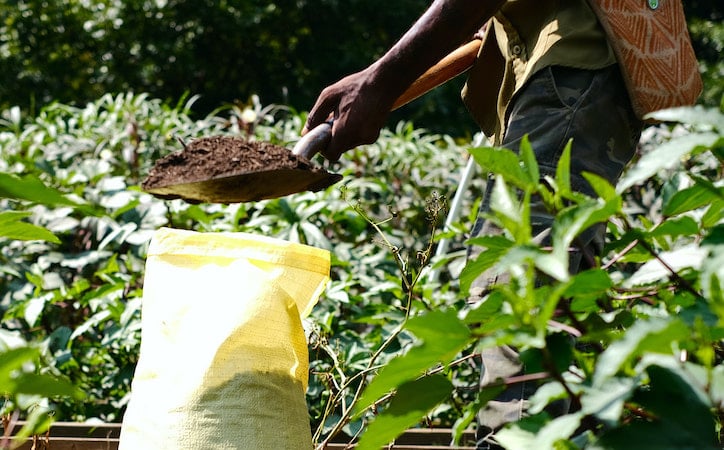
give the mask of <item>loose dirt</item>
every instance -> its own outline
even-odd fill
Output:
[[[308,161],[296,156],[286,148],[263,142],[254,142],[232,136],[213,136],[196,139],[187,144],[183,150],[168,155],[157,161],[142,185],[144,189],[181,184],[264,170],[298,170],[324,171],[320,168],[312,165]]]
[[[295,155],[286,148],[263,142],[255,142],[232,136],[213,136],[196,139],[185,145],[184,149],[157,160],[142,185],[142,189],[164,199],[182,198],[190,202],[232,203],[273,198],[307,190],[316,191],[324,188],[338,181],[342,177],[330,173],[302,157]]]

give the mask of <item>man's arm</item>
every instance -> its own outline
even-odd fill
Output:
[[[431,6],[386,54],[364,70],[351,75],[324,89],[310,112],[303,133],[315,127],[332,116],[334,120],[330,144],[322,153],[327,158],[334,161],[345,151],[358,145],[372,143],[379,137],[379,133],[387,118],[394,102],[413,82],[428,69],[474,34],[503,4],[504,0],[435,0]]]

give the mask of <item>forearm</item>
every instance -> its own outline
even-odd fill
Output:
[[[400,40],[381,58],[366,69],[348,76],[324,89],[309,114],[303,132],[308,131],[332,117],[333,121],[331,139],[326,149],[321,153],[330,160],[336,160],[345,151],[358,145],[370,143],[375,141],[394,103],[417,78],[469,38],[502,6],[505,0],[436,0]]]
[[[472,36],[505,2],[498,0],[436,0],[420,18],[390,50],[369,68],[373,78],[373,84],[385,91],[388,97],[395,99],[429,68]]]

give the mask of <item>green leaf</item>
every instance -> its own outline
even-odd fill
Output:
[[[720,225],[713,229],[702,243],[702,249],[706,251],[706,256],[702,263],[700,277],[703,296],[709,300],[712,312],[715,312],[719,318],[720,323],[724,323],[724,300],[722,292],[722,287],[724,283],[724,225]]]
[[[479,389],[476,394],[475,400],[466,405],[463,414],[455,423],[452,429],[453,433],[453,441],[454,445],[459,445],[460,441],[464,432],[468,429],[469,425],[473,422],[482,408],[490,401],[494,399],[505,390],[505,385],[491,385]]]
[[[516,197],[507,186],[503,178],[496,175],[495,182],[491,196],[490,208],[495,214],[497,218],[501,220],[505,228],[511,231],[515,237],[518,226],[523,220],[522,215],[521,206]]]
[[[671,270],[678,273],[681,269],[690,268],[700,269],[707,256],[707,250],[695,244],[692,244],[677,248],[669,252],[662,252],[658,254],[658,259],[651,259],[641,266],[634,274],[624,281],[624,287],[631,287],[643,285],[667,278],[671,276]],[[665,265],[660,261],[665,261]]]
[[[601,269],[592,269],[586,271],[580,272],[570,278],[565,291],[561,296],[571,298],[571,310],[581,312],[585,311],[596,312],[600,310],[597,300],[601,298],[605,298],[607,291],[612,287],[613,283],[608,273]]]
[[[549,274],[550,267],[545,267],[545,264],[538,264],[550,255],[534,245],[518,245],[511,248],[500,260],[498,266],[501,272],[512,270],[523,265],[534,264],[538,267],[543,266],[542,270]]]
[[[645,352],[668,353],[672,351],[672,343],[689,337],[690,333],[688,328],[681,320],[675,319],[668,320],[656,318],[646,320],[637,320],[625,333],[623,338],[611,343],[598,359],[593,378],[594,385],[600,385],[623,369],[625,365],[639,355]]]
[[[490,334],[500,330],[507,330],[520,325],[520,321],[516,319],[516,317],[510,314],[503,314],[501,313],[494,316],[489,320],[481,323],[479,327],[475,330],[477,334]]]
[[[474,238],[467,241],[467,245],[478,245],[487,248],[474,259],[468,261],[460,275],[460,285],[461,292],[468,293],[472,282],[487,270],[493,267],[509,249],[513,246],[513,242],[502,236],[485,236],[478,238]]]
[[[577,297],[582,296],[586,297],[591,295],[595,296],[604,293],[611,288],[613,283],[609,275],[605,270],[599,269],[591,269],[579,273],[572,277],[569,282],[563,295],[567,297]]]
[[[611,185],[609,181],[604,178],[592,173],[584,172],[582,175],[591,185],[597,195],[606,202],[616,200],[619,195],[616,191],[614,186]]]
[[[621,204],[616,200],[606,202],[599,200],[592,200],[567,208],[557,215],[553,225],[552,234],[555,250],[562,251],[566,251],[577,235],[594,224],[604,222],[620,211]]]
[[[653,237],[658,237],[669,236],[673,238],[680,236],[697,235],[699,231],[699,226],[694,219],[688,216],[682,216],[682,217],[667,220],[651,231],[650,235]]]
[[[377,450],[397,437],[410,427],[418,423],[432,409],[451,395],[453,388],[452,383],[443,376],[438,374],[407,382],[400,386],[390,403],[389,407],[382,412],[369,426],[357,446],[357,450]]]
[[[468,345],[471,338],[470,331],[461,320],[457,318],[456,310],[439,311],[435,310],[409,319],[406,328],[416,336],[420,341],[419,345],[412,347],[405,355],[393,359],[384,367],[365,389],[355,408],[356,416],[362,412],[385,394],[403,384],[418,377],[426,370],[438,363],[446,364]]]
[[[44,184],[37,178],[31,175],[27,175],[21,178],[15,175],[4,173],[0,173],[0,198],[7,198],[19,200],[23,200],[46,205],[56,205],[79,206],[76,202],[70,200],[61,192]]]
[[[570,196],[571,191],[570,172],[570,159],[572,144],[572,140],[569,140],[563,150],[556,169],[556,175],[555,179],[561,196],[566,197]]]
[[[583,387],[581,398],[582,412],[588,415],[594,416],[599,420],[611,426],[618,422],[623,414],[625,402],[630,399],[640,382],[639,377],[610,377],[598,384]]]
[[[712,405],[704,404],[689,382],[667,368],[653,365],[646,369],[650,380],[648,388],[638,391],[632,400],[654,416],[650,419],[634,421],[630,424],[605,433],[595,448],[675,449],[700,449],[705,450],[719,448],[714,420],[711,411]]]
[[[39,350],[31,347],[21,347],[2,352],[0,352],[0,387],[0,391],[3,391],[8,388],[12,376],[15,371],[19,369],[25,364],[29,362],[33,362],[39,357]]]
[[[539,167],[533,150],[529,140],[528,135],[524,135],[520,144],[520,157],[523,163],[523,167],[527,174],[528,179],[533,182],[535,182],[540,179]]]
[[[501,293],[497,292],[488,296],[484,301],[480,301],[473,309],[469,310],[465,316],[465,323],[470,324],[477,324],[486,322],[494,318],[499,314],[505,298]]]
[[[701,220],[702,226],[706,228],[714,227],[724,219],[724,201],[720,200],[713,202],[702,217]]]
[[[666,216],[673,216],[709,205],[710,203],[724,199],[724,188],[719,188],[713,185],[710,181],[698,178],[693,186],[679,191],[672,196],[664,207],[662,212]]]
[[[77,399],[82,399],[85,395],[80,389],[73,385],[70,381],[47,374],[23,373],[12,380],[14,386],[14,390],[16,394],[37,395],[43,397],[55,397],[57,396],[70,397]]]
[[[515,449],[552,449],[557,448],[559,441],[564,441],[574,434],[580,425],[583,415],[580,413],[575,413],[562,416],[546,423],[538,429],[534,426],[528,426],[531,420],[525,419],[508,427],[504,428],[495,434],[495,438],[504,448]]]
[[[546,349],[551,359],[555,369],[560,373],[566,372],[569,368],[573,359],[573,340],[568,334],[560,333],[553,333],[546,336]]]
[[[541,253],[534,258],[534,262],[537,269],[558,281],[563,282],[567,281],[569,278],[569,258],[567,253],[560,251],[549,253]]]
[[[22,219],[29,217],[32,213],[28,212],[18,211],[2,211],[0,214],[0,237],[10,239],[27,241],[32,240],[40,240],[55,243],[60,243],[60,240],[52,233],[46,229],[23,221]]]
[[[716,226],[711,229],[711,230],[702,242],[702,246],[709,246],[724,245],[724,223]]]
[[[549,322],[555,314],[556,309],[559,305],[565,290],[569,282],[564,282],[540,287],[534,291],[535,299],[535,303],[540,306],[533,318],[532,323],[537,331],[539,336],[544,337],[547,332]]]
[[[527,165],[527,171],[522,168],[519,157],[513,151],[502,148],[481,147],[469,149],[470,153],[479,165],[493,173],[503,176],[506,180],[522,190],[533,190],[538,182],[538,178],[532,179],[530,175],[534,170],[527,160],[526,155],[523,155]]]
[[[706,133],[690,134],[675,138],[663,144],[654,150],[646,154],[632,167],[628,170],[618,184],[616,189],[619,193],[627,190],[634,185],[639,183],[649,178],[662,170],[670,168],[680,163],[681,160],[693,150],[698,147],[710,147],[716,143],[719,138],[718,134],[711,132]]]

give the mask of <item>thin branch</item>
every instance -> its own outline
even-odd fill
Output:
[[[614,255],[612,259],[602,266],[601,269],[606,270],[616,263],[624,256],[634,248],[638,243],[638,239],[636,239],[631,242],[618,253]]]

